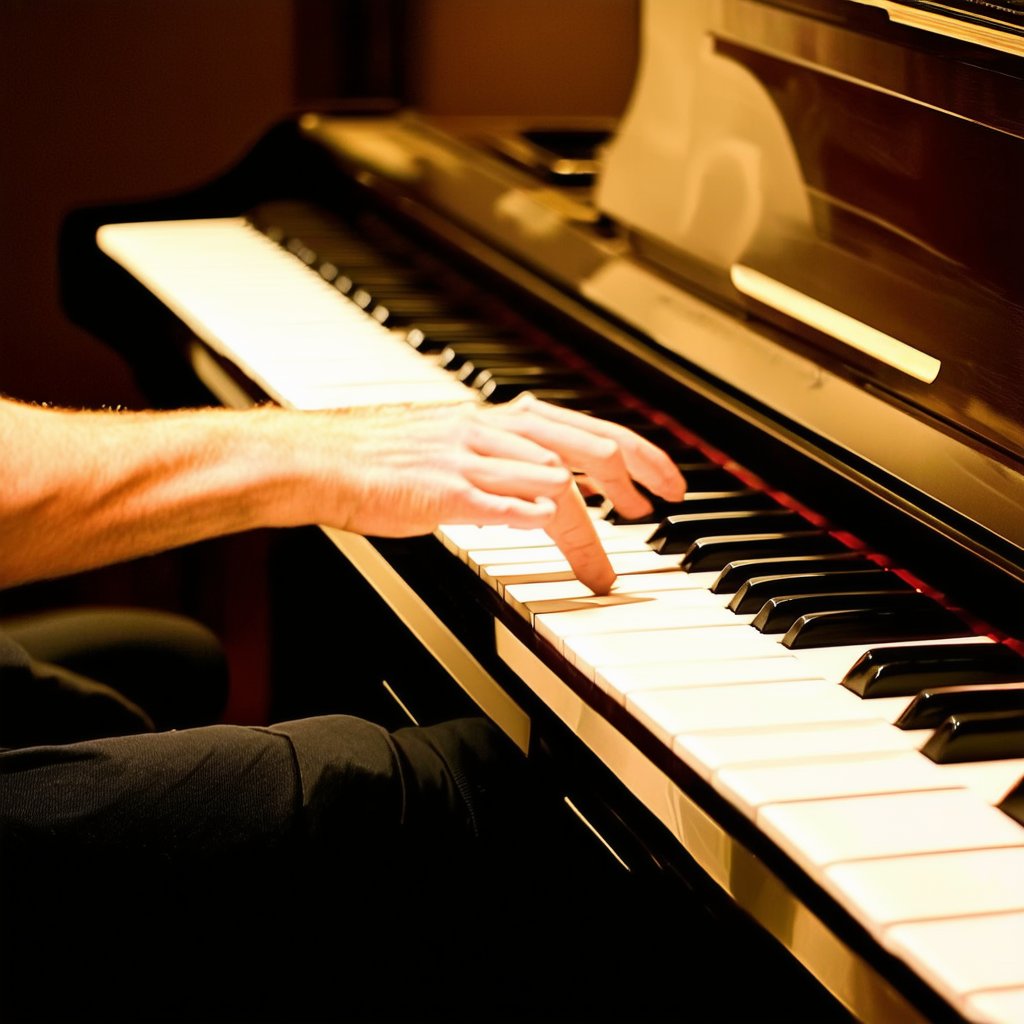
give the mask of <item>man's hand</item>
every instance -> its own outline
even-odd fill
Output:
[[[507,404],[495,406],[390,407],[329,413],[347,438],[334,449],[352,501],[333,511],[329,524],[368,535],[403,536],[429,532],[442,523],[503,524],[524,528],[545,528],[581,580],[598,593],[607,591],[616,578],[572,476],[583,473],[589,486],[606,495],[627,517],[648,514],[651,506],[633,482],[668,500],[681,500],[686,484],[667,454],[623,426],[544,403],[528,393]]]
[[[36,407],[0,399],[0,582],[3,586],[86,569],[244,530],[317,524],[378,536],[409,536],[428,533],[443,524],[495,524],[546,529],[582,581],[599,593],[610,589],[615,577],[574,481],[574,473],[605,495],[627,516],[644,515],[651,509],[633,481],[667,500],[681,500],[686,485],[666,454],[622,426],[552,406],[527,395],[501,406],[466,404],[303,412],[269,406],[250,410],[201,409],[143,413],[81,412]]]

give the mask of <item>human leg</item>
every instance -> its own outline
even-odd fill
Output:
[[[51,689],[51,719],[61,736],[82,739],[125,733],[123,707],[126,702],[143,712],[144,719],[139,728],[173,729],[217,722],[227,699],[228,673],[226,658],[217,637],[202,624],[181,615],[149,609],[99,607],[50,611],[0,621],[0,628],[36,661],[48,666],[45,675],[62,677],[62,686]],[[96,711],[88,730],[76,734],[74,724],[80,713],[79,696],[86,690]],[[110,727],[106,729],[98,713],[99,689],[113,689]],[[44,693],[37,694],[40,714]],[[44,731],[34,731],[46,741]]]

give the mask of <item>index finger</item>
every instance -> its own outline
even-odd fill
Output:
[[[557,500],[555,515],[545,529],[548,534],[565,556],[578,579],[597,594],[607,593],[615,581],[616,575],[600,541],[594,524],[588,513],[584,500],[576,486],[572,484],[564,490]]]

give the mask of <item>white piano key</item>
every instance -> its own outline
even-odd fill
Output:
[[[965,789],[946,790],[864,796],[772,805],[762,808],[757,819],[761,829],[815,878],[830,864],[869,858],[1002,846],[1017,846],[1024,843],[1024,829],[1005,814]]]
[[[448,549],[462,556],[471,550],[497,550],[510,549],[515,550],[530,547],[549,547],[553,544],[550,535],[542,529],[526,529],[500,524],[477,525],[469,524],[441,524],[435,532]],[[596,510],[587,509],[599,537],[612,535],[617,529],[601,519]]]
[[[480,570],[480,577],[501,594],[507,585],[534,582],[574,580],[575,575],[564,558],[554,560],[510,565],[493,565]],[[641,573],[678,572],[680,556],[664,556],[648,550],[635,552],[612,553],[608,558],[616,575]]]
[[[629,538],[631,543],[637,544],[636,550],[644,550],[648,548],[647,541],[654,528],[651,524],[630,524],[614,525],[598,517],[594,519],[596,531],[603,538]]]
[[[655,595],[620,597],[617,605],[605,604],[591,608],[540,614],[533,619],[537,632],[563,652],[565,644],[581,637],[599,634],[605,636],[619,632],[647,631],[676,628],[730,626],[739,621],[750,621],[752,616],[737,617],[710,594],[698,591],[663,591],[661,601]]]
[[[857,755],[850,757],[824,757],[811,760],[745,767],[727,767],[718,771],[712,778],[713,786],[729,799],[731,803],[756,821],[758,810],[770,804],[895,792],[916,792],[949,788],[951,784],[937,765],[915,751],[899,751]]]
[[[830,725],[817,723],[812,732],[762,723],[755,732],[703,734],[697,729],[675,736],[672,747],[679,757],[702,774],[748,814],[766,803],[852,794],[927,788],[915,778],[929,776],[937,786],[969,788],[986,803],[997,804],[1024,774],[1024,758],[938,765],[917,752],[931,734],[931,729],[905,731],[889,724],[896,721],[912,698],[898,697],[866,701],[853,694],[857,708],[877,715],[880,721],[865,724],[855,733],[848,728],[856,719]],[[904,752],[900,763],[878,760],[892,757],[898,751]],[[880,771],[884,777],[879,782],[875,777]],[[849,710],[856,706],[846,699]]]
[[[917,750],[931,731],[902,731],[876,719],[856,719],[840,722],[781,726],[776,728],[756,727],[699,732],[685,732],[674,737],[673,748],[685,762],[707,778],[724,768],[820,759],[851,754],[862,755]]]
[[[334,376],[347,372],[361,372],[364,366],[376,366],[382,380],[386,375],[386,368],[397,364],[405,358],[387,347],[378,355],[374,351],[392,340],[365,336],[358,326],[336,327],[334,333],[338,336],[329,340],[310,337],[308,328],[288,332],[289,338],[283,338],[281,329],[275,328],[273,337],[264,345],[254,345],[251,332],[247,330],[246,363],[255,369],[280,374],[282,379],[293,379],[297,377],[318,378],[325,370]],[[443,372],[433,368],[427,370],[436,377]]]
[[[1020,989],[1024,983],[1024,912],[1010,912],[895,925],[887,932],[887,942],[893,951],[907,961],[911,968],[961,1012],[965,1014],[974,994],[987,990]]]
[[[945,852],[835,864],[823,869],[822,881],[833,895],[878,937],[883,930],[897,923],[1011,911],[1024,911],[1024,840],[1022,836],[1022,846]]]
[[[503,525],[490,525],[480,526],[468,524],[445,525],[438,527],[437,533],[448,548],[461,556],[470,551],[536,548],[549,548],[552,543],[550,535],[542,529],[520,529]]]
[[[943,764],[941,767],[944,774],[954,784],[969,788],[985,801],[994,805],[999,803],[1020,779],[1024,778],[1024,758]]]
[[[740,684],[729,686],[684,688],[633,692],[626,699],[626,709],[677,750],[676,737],[684,733],[715,729],[788,726],[812,723],[841,723],[856,720],[881,721],[869,705],[844,689],[819,680],[800,680],[770,683]]]
[[[782,655],[769,658],[742,658],[721,660],[657,662],[649,664],[608,666],[595,672],[594,683],[623,704],[635,691],[668,690],[678,688],[734,685],[740,683],[760,683],[811,680],[815,678],[805,672],[797,659]]]
[[[595,672],[611,666],[648,663],[676,658],[731,660],[735,658],[790,656],[801,662],[803,676],[818,677],[839,683],[859,657],[868,650],[878,647],[904,645],[897,642],[799,650],[790,650],[782,645],[782,634],[764,634],[743,623],[750,618],[735,616],[736,625],[728,627],[732,633],[684,636],[681,631],[675,644],[669,636],[656,642],[652,632],[646,642],[639,632],[632,634],[611,634],[603,641],[597,637],[571,638],[565,645],[565,655],[592,679]],[[943,643],[941,640],[920,641],[921,645]]]
[[[535,615],[547,611],[555,611],[566,603],[588,596],[593,596],[589,588],[574,579],[563,581],[511,584],[505,587],[504,596],[509,605],[519,613],[532,621]],[[715,573],[688,574],[678,570],[671,572],[620,575],[613,586],[611,594],[642,594],[674,589],[707,590],[719,574]]]
[[[645,632],[631,632],[577,637],[565,646],[565,655],[592,680],[597,671],[616,665],[629,665],[672,660],[708,660],[716,658],[770,657],[785,650],[775,641],[744,625],[724,625],[702,629],[677,628]]]
[[[986,1024],[1020,1024],[1024,1019],[1024,980],[1019,986],[995,990],[970,993],[963,998],[963,1014],[968,1020],[982,1022]]]
[[[463,554],[467,564],[478,570],[495,566],[514,566],[518,564],[545,561],[554,561],[563,557],[561,552],[548,537],[548,547],[541,546],[514,548],[500,548],[468,549]],[[639,542],[626,535],[609,534],[605,535],[598,534],[603,548],[608,554],[633,553],[645,553],[650,551],[643,542]]]

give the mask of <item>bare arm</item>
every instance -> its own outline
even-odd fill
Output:
[[[0,495],[0,582],[5,585],[85,569],[260,525],[282,481],[274,481],[269,460],[263,459],[256,416],[241,431],[237,413],[214,409],[172,413],[71,412],[2,401],[0,405],[0,469],[4,481]]]
[[[615,579],[572,482],[570,468],[585,472],[629,515],[649,509],[631,482],[635,478],[666,498],[682,497],[685,486],[666,455],[625,429],[529,399],[494,407],[381,408],[303,413],[270,407],[244,411],[208,409],[153,413],[81,412],[34,407],[0,399],[0,586],[96,567],[221,535],[261,527],[325,524],[369,535],[407,536],[429,532],[441,523],[493,523],[547,528],[582,580],[597,590],[607,590]]]

